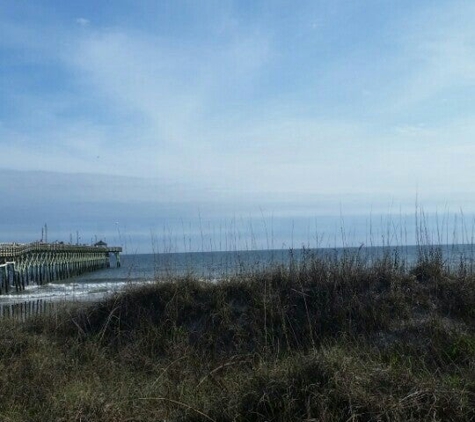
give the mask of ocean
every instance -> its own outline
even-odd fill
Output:
[[[409,265],[417,261],[421,248],[417,246],[398,246],[396,247],[366,247],[356,248],[273,250],[180,253],[132,254],[121,256],[121,267],[117,269],[112,261],[112,268],[84,274],[73,278],[40,286],[32,284],[22,292],[14,292],[0,297],[0,316],[10,313],[12,306],[26,306],[40,309],[47,302],[70,301],[96,301],[108,295],[118,292],[128,286],[147,284],[171,275],[182,276],[189,274],[201,279],[215,282],[240,273],[257,272],[276,264],[288,265],[292,262],[298,265],[305,255],[329,256],[335,258],[348,254],[358,254],[361,259],[371,262],[389,252],[393,256],[397,255]],[[475,256],[475,245],[458,245],[440,246],[445,264],[452,266],[459,265],[461,260],[472,264]],[[428,247],[423,246],[422,251],[428,251]]]

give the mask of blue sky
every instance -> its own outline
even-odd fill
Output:
[[[132,249],[150,251],[151,235],[173,234],[169,238],[194,237],[192,249],[200,249],[204,232],[209,244],[218,247],[217,232],[241,220],[242,237],[255,235],[258,248],[266,243],[263,228],[275,224],[275,246],[306,243],[317,224],[331,238],[341,227],[342,214],[357,238],[367,237],[368,219],[383,215],[414,215],[415,197],[428,213],[461,213],[470,221],[475,210],[473,179],[475,175],[475,3],[468,1],[199,1],[5,1],[0,2],[0,143],[2,150],[0,193],[3,201],[0,241],[34,241],[46,221],[55,237],[64,238],[79,229],[87,240],[97,235],[118,242],[127,234]]]

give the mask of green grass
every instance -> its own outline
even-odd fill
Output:
[[[303,262],[238,276],[216,284],[201,282],[192,277],[163,279],[152,285],[130,290],[85,308],[68,308],[21,323],[12,319],[0,320],[0,420],[11,421],[79,420],[86,421],[375,421],[447,420],[462,421],[475,419],[475,276],[466,268],[448,269],[435,249],[410,269],[389,255],[370,264],[355,254],[346,254],[339,259],[321,258],[308,254]]]

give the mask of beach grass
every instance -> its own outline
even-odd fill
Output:
[[[300,260],[230,277],[217,283],[203,282],[192,276],[162,278],[155,284],[130,289],[88,306],[63,309],[22,322],[7,317],[0,321],[0,419],[7,421],[378,421],[462,421],[475,420],[475,276],[469,265],[449,266],[436,246],[419,255],[417,263],[409,265],[392,252],[371,260],[354,250],[336,257],[315,255],[308,250]]]

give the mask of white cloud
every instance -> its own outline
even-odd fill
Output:
[[[397,55],[393,57],[390,64],[396,68],[400,69],[401,80],[397,87],[398,93],[393,93],[395,97],[392,106],[393,110],[404,110],[410,107],[414,107],[423,102],[432,101],[439,95],[444,95],[454,89],[468,87],[475,87],[475,28],[472,21],[475,10],[474,5],[467,2],[451,2],[444,6],[430,9],[426,9],[414,16],[410,17],[393,29],[390,35],[398,41]]]
[[[437,126],[410,122],[394,122],[391,113],[395,109],[411,110],[415,104],[428,100],[446,87],[471,84],[473,67],[471,45],[472,29],[445,22],[436,29],[421,27],[414,20],[400,40],[402,47],[392,63],[403,67],[411,65],[382,101],[377,86],[371,87],[371,101],[378,101],[382,124],[340,116],[329,119],[314,113],[304,114],[285,104],[285,99],[262,98],[254,103],[255,90],[273,57],[276,47],[265,31],[244,33],[233,23],[233,36],[209,43],[186,43],[151,34],[118,28],[74,32],[59,49],[64,71],[70,72],[76,91],[38,99],[31,93],[23,98],[22,107],[31,120],[32,110],[40,110],[36,120],[48,123],[33,132],[16,128],[0,127],[1,137],[9,140],[3,147],[13,168],[99,173],[176,180],[202,193],[224,199],[257,197],[263,200],[280,195],[285,200],[314,195],[346,195],[350,193],[386,195],[390,192],[412,198],[417,188],[438,196],[456,186],[459,191],[473,192],[468,175],[475,172],[468,157],[473,156],[474,120],[440,122]],[[71,106],[77,103],[89,108],[88,113],[72,116],[68,115]],[[332,83],[332,66],[322,67]],[[386,127],[388,120],[394,129]]]
[[[82,17],[78,18],[74,21],[80,26],[85,27],[90,25],[90,20]]]

